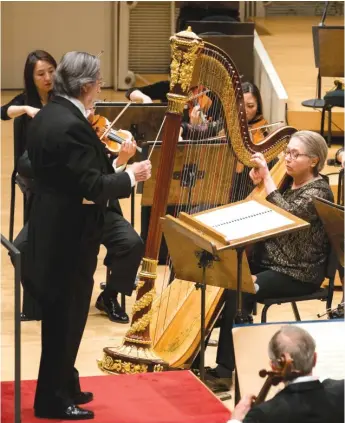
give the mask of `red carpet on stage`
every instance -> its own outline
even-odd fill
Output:
[[[149,373],[134,375],[105,376],[87,377],[81,378],[81,386],[83,391],[90,391],[94,393],[94,401],[81,407],[95,411],[94,423],[226,423],[230,418],[230,412],[190,371],[173,371],[158,373]],[[64,422],[66,420],[48,420],[35,418],[33,412],[33,402],[36,385],[36,381],[29,380],[21,382],[22,408],[22,423]],[[1,382],[1,423],[12,423],[14,418],[14,382]]]

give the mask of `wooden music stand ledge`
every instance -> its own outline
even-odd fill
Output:
[[[165,216],[163,223],[163,230],[177,278],[182,280],[194,282],[201,291],[201,334],[200,357],[200,378],[204,382],[205,320],[206,285],[237,291],[237,310],[236,323],[245,323],[246,320],[242,314],[242,291],[254,294],[255,290],[246,255],[242,255],[246,246],[261,241],[308,227],[310,224],[263,199],[255,198],[223,206],[210,210],[191,215],[181,212],[178,219],[169,215]]]

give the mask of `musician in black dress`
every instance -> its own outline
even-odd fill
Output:
[[[57,65],[55,60],[48,52],[41,50],[36,50],[28,54],[24,68],[24,91],[15,97],[8,103],[1,107],[1,120],[7,120],[20,117],[19,131],[16,135],[15,144],[15,168],[18,173],[16,179],[25,196],[24,227],[20,232],[14,241],[14,244],[21,252],[24,256],[27,246],[27,222],[29,217],[33,196],[34,185],[30,161],[27,154],[26,147],[26,139],[28,127],[32,119],[42,107],[48,103],[51,93],[53,85],[53,77]],[[41,312],[38,304],[24,288],[23,295],[23,311],[21,317],[22,320],[39,320],[41,317]],[[27,279],[27,273],[24,264],[24,260],[22,260],[22,277]]]
[[[26,287],[42,306],[42,352],[34,407],[36,417],[69,420],[93,418],[93,412],[77,406],[92,401],[92,393],[81,392],[78,373],[74,366],[88,315],[93,285],[93,275],[97,265],[97,257],[101,241],[108,202],[112,200],[115,208],[119,209],[118,199],[128,197],[135,182],[148,180],[151,173],[151,165],[149,161],[134,163],[130,169],[114,168],[107,156],[103,145],[87,120],[87,112],[100,92],[101,80],[99,59],[87,53],[71,52],[64,55],[56,71],[54,85],[54,98],[35,117],[28,130],[28,150],[35,181],[35,194],[30,217],[27,260],[29,264],[29,279]]]
[[[24,226],[15,239],[14,244],[21,252],[24,257],[27,249],[28,227],[28,221],[34,193],[34,183],[30,160],[27,153],[26,146],[27,131],[32,119],[42,107],[48,103],[52,93],[54,73],[57,65],[55,60],[48,52],[41,50],[36,50],[28,54],[24,69],[24,92],[18,95],[9,102],[1,107],[1,119],[5,120],[20,117],[20,132],[15,139],[17,155],[16,159],[17,181],[25,194],[26,202]],[[96,308],[106,313],[111,321],[121,323],[129,323],[129,318],[117,300],[118,292],[130,296],[135,286],[136,274],[144,251],[143,242],[139,236],[132,227],[123,217],[121,211],[110,202],[106,215],[102,243],[107,248],[107,252],[104,263],[109,269],[110,276],[105,289],[99,296],[96,303]],[[39,305],[24,288],[22,320],[41,320],[41,311]],[[135,152],[135,146],[124,145],[119,158],[125,164]],[[24,279],[28,277],[24,259],[22,262],[22,275]]]
[[[266,199],[272,203],[310,223],[308,229],[267,240],[261,243],[255,244],[252,254],[249,258],[256,294],[243,294],[243,312],[251,321],[251,314],[255,300],[261,300],[272,298],[309,295],[318,290],[325,277],[326,263],[327,257],[330,251],[330,246],[325,230],[312,201],[313,197],[319,197],[333,202],[333,195],[328,183],[320,174],[326,160],[328,151],[327,144],[322,136],[314,132],[308,131],[299,131],[292,136],[285,151],[285,158],[286,172],[289,178],[289,186],[283,193],[278,190],[270,174],[266,161],[261,153],[253,154],[252,161],[255,167],[249,172],[254,184],[263,183],[266,191]],[[225,383],[229,384],[235,367],[235,360],[233,348],[232,330],[236,309],[236,292],[227,290],[225,306],[221,317],[219,341],[216,361],[218,366],[214,369],[207,370],[208,375],[215,379],[226,379]]]

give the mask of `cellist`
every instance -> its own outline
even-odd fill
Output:
[[[314,339],[306,330],[294,325],[286,325],[274,334],[269,343],[268,350],[271,367],[274,373],[279,373],[281,365],[281,356],[288,355],[292,360],[293,376],[286,378],[282,377],[285,387],[269,401],[260,403],[254,395],[246,395],[238,403],[232,413],[232,418],[228,423],[322,423],[329,420],[333,423],[342,423],[344,419],[344,380],[337,380],[327,379],[322,382],[312,373],[317,361],[316,345]]]

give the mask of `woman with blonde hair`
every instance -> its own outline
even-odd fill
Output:
[[[333,195],[328,183],[320,174],[327,158],[328,148],[326,142],[322,136],[314,132],[308,131],[299,131],[292,136],[284,152],[286,169],[289,181],[288,187],[281,193],[273,181],[263,154],[255,153],[252,157],[253,169],[249,172],[254,184],[263,183],[266,191],[268,201],[293,214],[307,221],[310,225],[307,229],[267,240],[255,245],[252,257],[248,257],[256,289],[256,294],[243,294],[243,313],[251,319],[250,315],[254,302],[272,298],[300,296],[311,294],[318,290],[325,277],[326,263],[330,248],[327,236],[322,223],[314,207],[313,198],[320,197],[333,202]],[[230,379],[235,366],[233,347],[232,330],[233,322],[236,311],[236,291],[226,291],[226,301],[221,322],[217,359],[217,368],[209,370],[208,374],[214,379]]]

